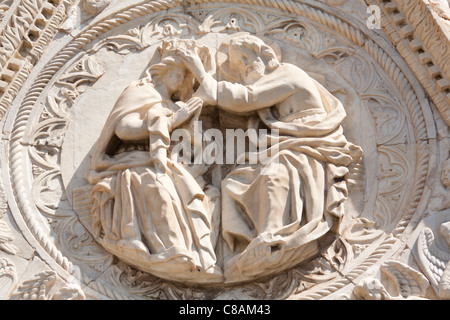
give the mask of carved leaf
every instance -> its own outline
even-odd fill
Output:
[[[214,21],[214,24],[211,25],[209,29],[214,32],[224,32],[229,33],[245,31],[246,32],[256,33],[262,31],[263,25],[260,18],[252,12],[247,10],[239,9],[233,8],[235,9],[225,9],[218,12],[213,15],[210,21]],[[203,24],[204,29],[207,30],[208,28]]]
[[[369,244],[380,237],[384,232],[376,228],[376,223],[367,219],[363,218],[358,218],[353,221],[351,227],[344,236],[346,241],[353,245],[357,244],[361,245],[365,244]]]
[[[321,39],[319,35],[315,29],[300,22],[295,20],[293,21],[284,21],[278,26],[270,31],[268,35],[272,36],[280,40],[286,41],[307,50],[309,52],[314,54],[318,52],[321,46]]]
[[[252,298],[259,299],[284,299],[288,297],[298,289],[302,280],[295,278],[295,274],[293,272],[289,272],[281,276],[276,277],[266,282],[261,282],[249,284],[248,286],[243,288],[244,291],[249,294]]]
[[[9,9],[12,3],[12,0],[5,0],[0,2],[0,22],[1,22],[4,16]]]
[[[316,58],[327,63],[346,79],[358,93],[362,94],[371,89],[376,78],[376,74],[373,65],[363,56],[348,48],[333,45],[333,46],[324,49],[319,52],[315,53]]]
[[[60,79],[59,84],[66,85],[70,86],[74,91],[80,91],[82,85],[86,83],[91,84],[99,79],[104,73],[103,67],[99,64],[95,58],[88,56],[76,63],[77,64],[62,77]]]
[[[385,97],[377,96],[372,95],[364,98],[365,102],[368,106],[369,110],[374,118],[376,127],[377,139],[378,144],[382,145],[389,144],[398,144],[407,143],[405,126],[406,120],[399,108],[394,101],[391,101]]]

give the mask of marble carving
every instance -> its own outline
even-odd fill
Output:
[[[93,211],[95,235],[108,250],[143,270],[164,278],[198,282],[239,282],[282,271],[310,258],[318,252],[318,240],[339,224],[344,214],[343,204],[348,194],[346,182],[349,164],[362,158],[362,150],[346,140],[340,126],[345,116],[344,108],[340,101],[298,67],[278,61],[275,52],[258,37],[238,33],[222,43],[227,58],[222,67],[230,74],[238,74],[238,82],[217,81],[205,69],[205,64],[212,57],[201,58],[197,52],[202,46],[178,39],[163,43],[160,62],[150,67],[145,78],[129,86],[119,98],[105,124],[92,158]],[[239,165],[222,180],[220,196],[221,207],[217,218],[205,205],[206,194],[197,180],[207,180],[199,174],[192,173],[175,160],[168,157],[172,131],[199,118],[202,107],[214,106],[237,115],[257,112],[250,124],[257,126],[262,125],[280,132],[279,140],[270,146],[270,157],[261,163]],[[223,263],[219,262],[214,247],[223,247]],[[148,145],[144,152],[128,145],[137,143]],[[220,220],[219,228],[213,228],[213,218]],[[195,78],[200,85],[197,91],[193,90]]]
[[[450,99],[448,31],[448,3],[434,0],[342,1],[182,1],[0,0],[0,123],[2,127],[0,194],[0,298],[29,300],[136,299],[343,299],[396,300],[450,299]],[[377,31],[367,21],[377,14]]]
[[[94,235],[108,250],[141,269],[166,279],[196,282],[214,282],[222,279],[222,272],[218,267],[213,242],[212,216],[204,202],[205,194],[197,180],[198,174],[192,173],[184,166],[168,156],[172,131],[199,118],[203,100],[192,96],[194,79],[175,52],[180,49],[201,50],[195,42],[178,40],[163,43],[160,62],[150,67],[145,78],[133,83],[122,93],[107,120],[93,154],[90,180],[94,187],[92,191],[93,203],[92,211]],[[145,144],[140,151],[139,144]],[[180,99],[177,103],[172,99]]]

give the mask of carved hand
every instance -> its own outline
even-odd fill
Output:
[[[188,120],[194,115],[197,110],[203,106],[203,102],[200,98],[196,97],[194,97],[189,100],[181,109],[176,112],[170,117],[170,121],[172,130],[180,126]]]

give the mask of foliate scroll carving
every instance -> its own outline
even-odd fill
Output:
[[[46,271],[38,274],[33,277],[33,279],[28,280],[22,283],[18,288],[12,299],[15,300],[49,300],[50,296],[50,291],[52,287],[55,283],[57,277],[55,271]]]
[[[161,37],[185,36],[193,32],[198,32],[200,26],[187,16],[179,15],[169,15],[162,18],[156,19],[143,26],[139,26],[130,30],[123,35],[109,37],[98,43],[92,51],[95,52],[105,47],[118,53],[126,54],[132,52],[140,51],[156,43]]]
[[[66,125],[70,114],[70,109],[73,105],[78,97],[82,94],[86,85],[94,83],[102,76],[103,72],[100,66],[94,59],[88,57],[80,61],[59,80],[56,91],[48,95],[41,121],[37,124],[31,137],[29,143],[33,146],[30,149],[30,155],[33,160],[33,171],[36,179],[33,188],[33,193],[35,198],[35,202],[38,208],[50,216],[54,214],[63,193],[59,170],[60,160],[57,154],[61,149]]]
[[[442,19],[443,23],[445,24],[447,28],[450,27],[450,10],[448,1],[442,0],[429,0],[432,9],[436,12],[440,19]]]
[[[335,241],[324,256],[319,257],[308,263],[302,264],[277,277],[259,280],[233,287],[218,287],[208,291],[190,286],[186,286],[181,283],[175,283],[168,282],[144,272],[135,269],[123,263],[119,263],[114,269],[115,273],[111,274],[111,283],[115,286],[125,286],[131,293],[137,297],[144,297],[154,299],[219,299],[223,298],[248,299],[286,299],[301,292],[312,288],[318,284],[324,284],[334,279],[338,274],[338,270],[344,270],[347,265],[347,262],[351,261],[352,255],[347,251],[351,247],[347,244],[345,245],[340,239]]]
[[[273,26],[272,30],[269,31],[265,34],[272,36],[276,39],[281,39],[292,43],[302,48],[306,49],[309,53],[315,54],[319,52],[322,46],[321,42],[322,40],[319,35],[319,33],[315,30],[313,26],[303,24],[296,21],[283,21],[277,25]]]
[[[89,14],[90,14],[94,15],[99,13],[102,11],[110,4],[111,0],[82,0],[82,5],[84,10]]]
[[[75,28],[79,27],[84,19],[91,17],[100,13],[107,8],[111,1],[112,0],[74,0],[72,5],[68,6],[66,12],[66,18],[62,22],[60,29],[65,32],[72,32]]]
[[[375,120],[377,136],[377,140],[380,145],[391,144],[389,145],[398,144],[404,144],[407,142],[406,137],[407,134],[405,126],[406,120],[404,115],[396,107],[397,103],[393,101],[390,101],[384,97],[369,96],[366,101]]]
[[[396,45],[399,52],[409,64],[415,74],[432,98],[441,113],[448,124],[450,124],[450,109],[448,108],[450,99],[449,65],[450,53],[448,46],[447,27],[441,28],[439,22],[440,18],[430,14],[430,10],[432,11],[436,10],[445,17],[445,11],[449,6],[443,1],[431,1],[425,0],[404,2],[395,0],[391,1],[379,1],[375,0],[368,3],[379,6],[382,9],[381,20],[383,28],[394,44]]]
[[[101,248],[95,241],[91,234],[86,229],[83,224],[79,221],[77,217],[72,217],[66,219],[55,226],[55,230],[59,235],[58,240],[67,255],[70,255],[75,262],[80,266],[84,266],[94,272],[100,274],[113,264],[115,257]],[[81,282],[81,275],[77,274],[80,279],[76,279]]]
[[[76,101],[85,90],[89,86],[96,82],[104,73],[103,69],[95,59],[88,56],[75,63],[65,74],[61,76],[52,93],[48,95],[43,107],[43,111],[40,120],[35,126],[29,141],[30,145],[29,152],[32,161],[34,180],[32,189],[34,202],[36,206],[49,222],[53,230],[59,235],[58,242],[73,259],[77,259],[77,263],[83,264],[97,272],[101,272],[110,265],[113,257],[99,249],[93,242],[92,237],[80,223],[78,219],[73,217],[64,210],[60,210],[62,206],[61,201],[68,201],[64,194],[64,187],[62,181],[60,169],[61,161],[59,154],[61,150],[65,132],[65,128],[70,117],[71,109]],[[70,294],[71,290],[69,287],[62,296]]]

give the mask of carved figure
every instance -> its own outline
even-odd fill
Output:
[[[216,266],[216,256],[212,239],[211,215],[207,211],[204,204],[205,194],[193,175],[182,164],[172,161],[168,155],[171,131],[196,119],[201,111],[202,103],[198,98],[189,99],[192,92],[194,78],[183,65],[182,60],[173,53],[182,46],[188,50],[202,50],[207,57],[207,49],[192,41],[175,41],[163,42],[161,62],[150,67],[146,77],[130,85],[121,95],[106,122],[93,155],[90,180],[94,187],[92,192],[94,204],[92,211],[95,237],[106,249],[131,265],[165,279],[182,281],[209,282],[221,281],[222,273]]]
[[[348,142],[344,136],[341,124],[346,115],[342,103],[297,66],[280,62],[274,50],[257,37],[246,34],[236,34],[224,42],[219,50],[227,55],[228,59],[220,66],[222,74],[230,80],[218,82],[205,71],[200,59],[193,51],[179,50],[180,55],[202,85],[195,95],[210,105],[216,105],[223,110],[240,115],[253,114],[258,116],[262,126],[271,130],[278,130],[280,134],[279,141],[269,148],[271,155],[269,160],[253,165],[241,165],[222,181],[222,234],[226,244],[224,268],[226,281],[231,282],[249,280],[265,274],[282,271],[314,256],[318,251],[318,240],[333,229],[339,233],[339,224],[344,215],[343,204],[347,197],[347,186],[348,166],[363,155],[360,148]]]
[[[402,263],[395,261],[388,261],[382,265],[380,269],[385,279],[384,283],[377,279],[370,277],[360,281],[354,289],[353,293],[358,300],[425,300],[426,291],[429,285],[428,280],[419,272]],[[389,286],[392,291],[391,293],[387,290],[386,286]]]

